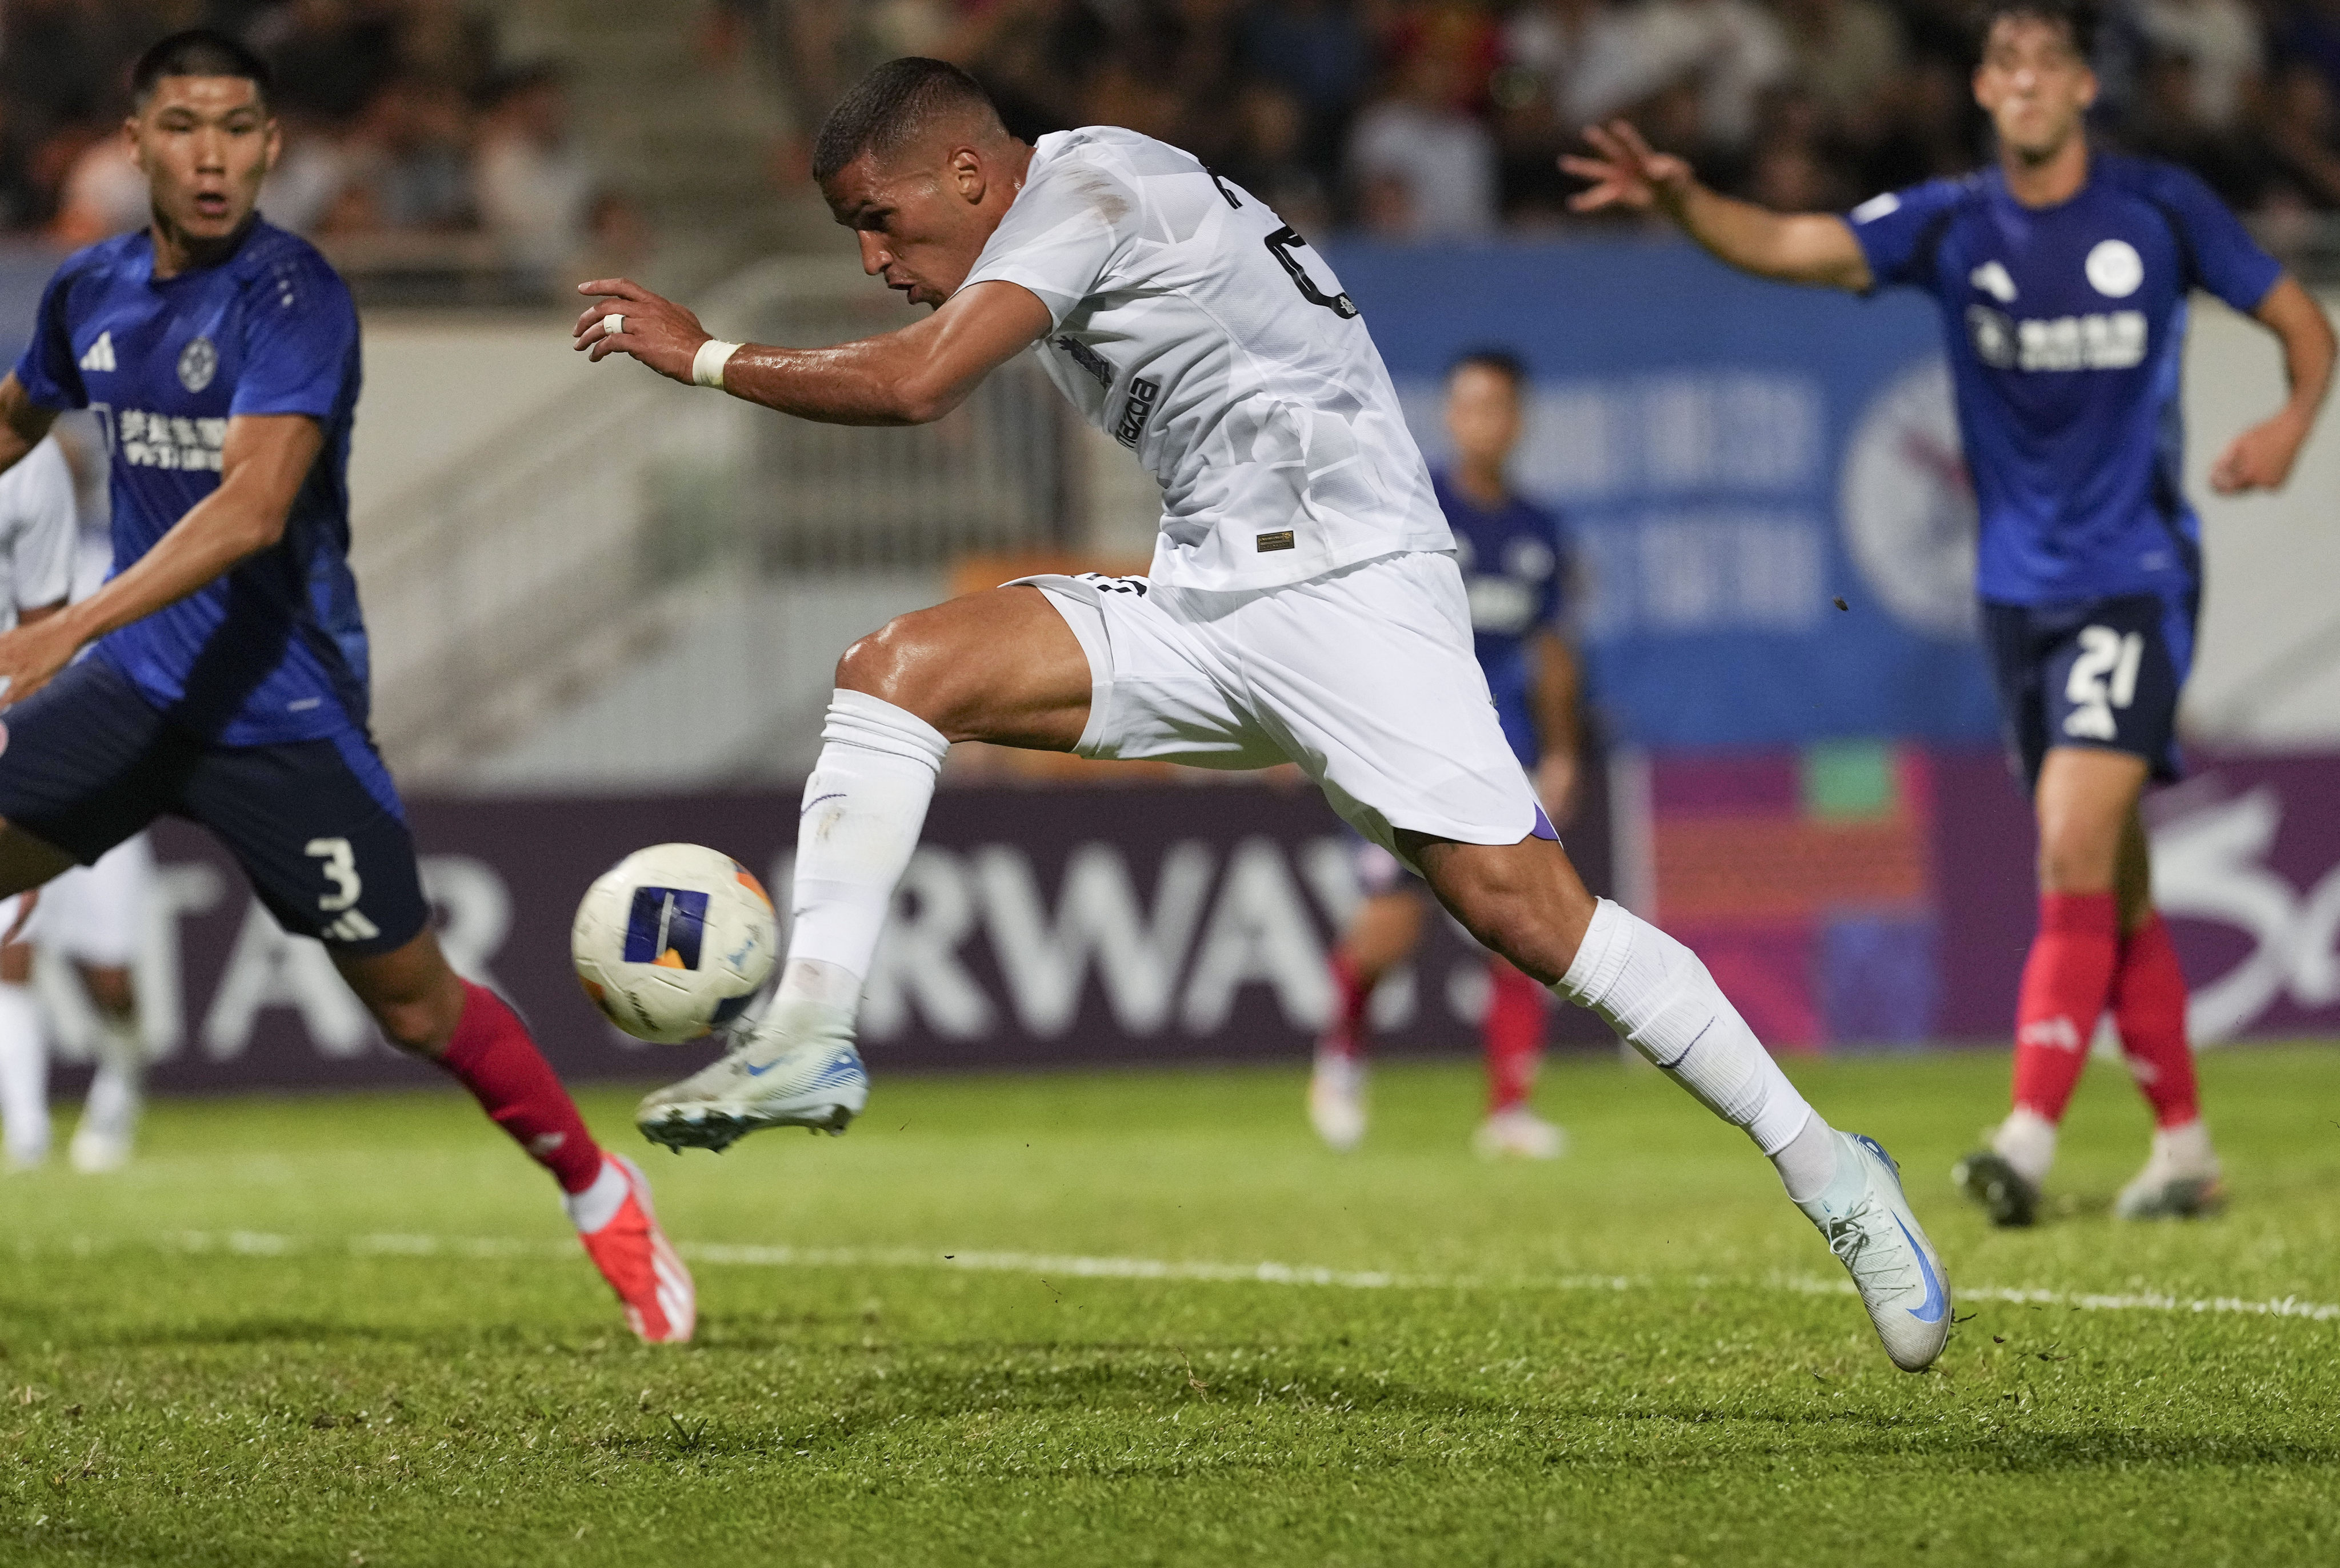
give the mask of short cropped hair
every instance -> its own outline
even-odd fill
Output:
[[[1466,368],[1482,368],[1505,377],[1515,394],[1525,391],[1530,380],[1528,369],[1522,358],[1508,349],[1486,346],[1470,349],[1457,356],[1448,367],[1448,381]]]
[[[169,35],[148,48],[136,61],[130,74],[134,105],[143,109],[161,79],[169,76],[224,76],[252,80],[263,108],[269,107],[273,97],[273,74],[263,59],[230,35],[210,28],[194,28]]]
[[[865,153],[873,153],[882,160],[906,147],[939,115],[955,111],[977,115],[997,134],[1006,135],[992,98],[977,80],[957,65],[931,58],[907,56],[889,61],[869,73],[829,112],[817,135],[812,171],[816,181],[825,184]]]
[[[2085,63],[2094,58],[2099,18],[2094,7],[2084,0],[1986,0],[1976,14],[1975,39],[1978,56],[1987,48],[1991,33],[2000,20],[2013,18],[2036,20],[2064,28],[2078,55]]]

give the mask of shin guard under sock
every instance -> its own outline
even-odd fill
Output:
[[[464,980],[465,1005],[440,1065],[470,1090],[491,1117],[534,1159],[555,1176],[566,1195],[584,1192],[601,1173],[602,1155],[574,1103],[516,1015],[491,990]]]
[[[2140,1090],[2153,1107],[2161,1128],[2178,1127],[2199,1118],[2199,1104],[2193,1057],[2187,1037],[2187,997],[2186,981],[2166,924],[2157,912],[2121,943],[2111,990],[2111,1006],[2124,1054]]]
[[[2014,1104],[2051,1124],[2059,1124],[2084,1066],[2090,1042],[2111,991],[2118,946],[2117,918],[2113,893],[2041,895],[2039,926],[2024,968],[2019,994],[2012,1095]]]

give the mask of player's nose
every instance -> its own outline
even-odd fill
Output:
[[[876,276],[880,274],[892,259],[885,248],[881,240],[864,230],[858,236],[862,263],[866,275]]]

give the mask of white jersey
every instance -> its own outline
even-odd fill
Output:
[[[1094,126],[1040,137],[1024,184],[964,284],[1006,280],[1028,289],[1049,308],[1055,329],[1035,347],[1052,379],[1089,421],[1131,448],[1162,485],[1165,506],[1151,577],[1183,589],[1252,590],[1300,581],[1358,562],[1404,551],[1451,551],[1453,542],[1378,351],[1328,266],[1263,203],[1207,172],[1192,154],[1129,130]]]
[[[15,626],[21,611],[66,600],[72,585],[78,538],[74,477],[55,435],[48,435],[5,473],[0,473],[0,630]]]

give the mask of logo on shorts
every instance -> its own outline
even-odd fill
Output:
[[[218,352],[213,342],[206,336],[198,335],[186,344],[177,361],[177,374],[183,387],[190,392],[200,392],[213,382],[218,368]]]
[[[1255,548],[1260,552],[1288,551],[1296,548],[1294,531],[1286,530],[1255,535]]]
[[[625,961],[693,971],[699,968],[709,895],[704,892],[656,887],[637,888],[630,908],[627,932],[621,956]]]
[[[1118,425],[1114,432],[1117,440],[1125,446],[1135,449],[1159,397],[1160,388],[1157,382],[1143,378],[1134,378]]]

